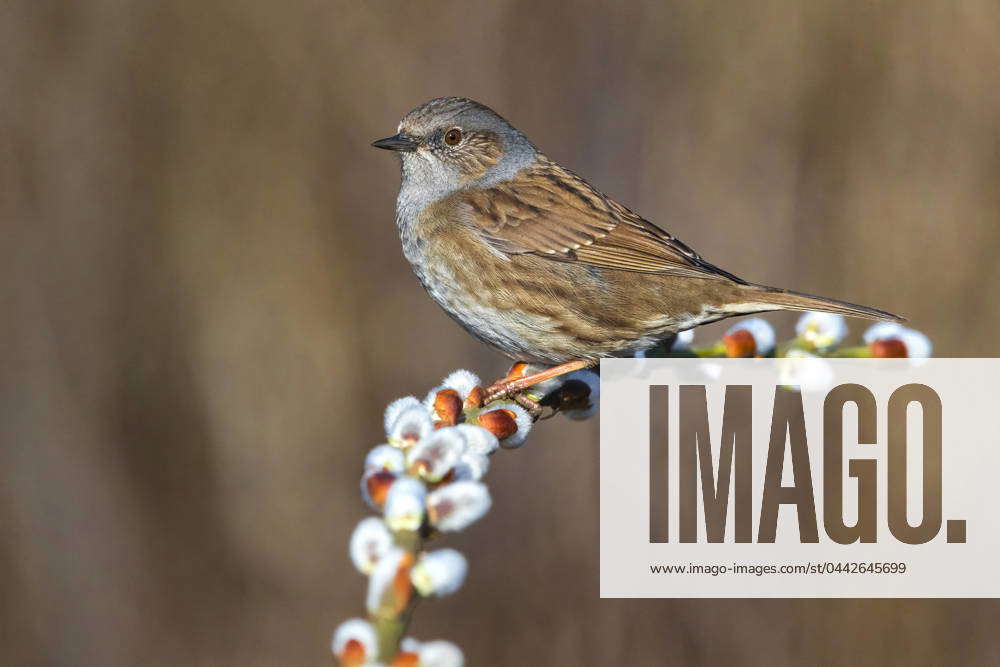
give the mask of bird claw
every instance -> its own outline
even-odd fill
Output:
[[[483,390],[481,398],[481,405],[485,405],[491,402],[499,400],[503,400],[511,397],[511,388],[508,382],[504,381],[500,381]]]
[[[511,396],[512,400],[523,408],[531,417],[533,421],[537,421],[543,417],[544,407],[524,393],[518,393]]]
[[[502,400],[510,400],[525,409],[534,422],[543,417],[544,407],[537,401],[532,398],[526,393],[522,391],[512,391],[510,386],[503,382],[499,382],[485,390],[482,390],[478,408],[485,406],[492,402]]]

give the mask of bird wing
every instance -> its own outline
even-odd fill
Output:
[[[472,222],[482,238],[497,251],[505,255],[532,254],[561,262],[576,262],[593,266],[638,272],[730,280],[741,283],[745,281],[709,263],[679,239],[601,193],[577,175],[542,157],[535,164],[509,180],[485,189],[469,190],[463,193]]]

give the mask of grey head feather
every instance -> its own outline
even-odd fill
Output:
[[[482,177],[471,182],[463,178],[457,167],[439,158],[433,151],[427,150],[400,153],[402,164],[401,186],[397,201],[397,222],[401,228],[413,221],[426,206],[460,189],[488,187],[512,178],[520,171],[535,162],[537,150],[527,137],[490,108],[473,100],[459,97],[443,97],[430,100],[409,112],[399,124],[399,132],[417,137],[426,138],[457,126],[464,131],[489,131],[500,137],[502,156]]]

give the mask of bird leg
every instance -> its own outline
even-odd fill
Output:
[[[520,365],[516,364],[512,370],[511,375],[495,383],[485,390],[482,400],[484,405],[492,401],[510,397],[530,387],[540,383],[565,374],[591,367],[598,363],[594,360],[574,360],[531,374],[518,377],[514,375]]]

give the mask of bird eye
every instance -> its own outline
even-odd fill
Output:
[[[456,128],[452,128],[445,134],[444,139],[445,143],[450,146],[454,146],[460,143],[462,139],[462,133],[460,129]]]

